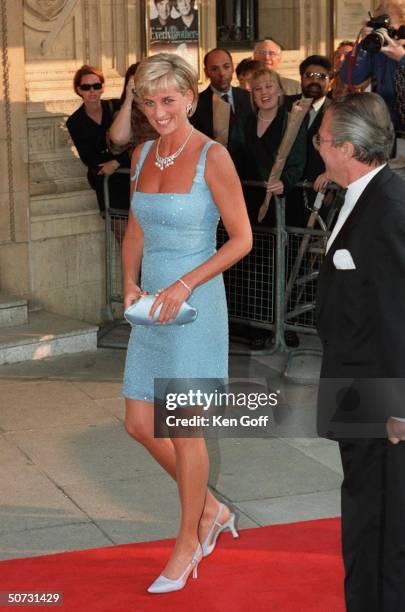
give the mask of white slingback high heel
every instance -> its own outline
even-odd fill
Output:
[[[186,584],[189,576],[192,572],[193,578],[197,578],[197,567],[202,558],[201,546],[198,544],[191,560],[182,574],[176,579],[170,579],[162,574],[153,582],[147,590],[150,593],[163,593],[181,590]]]
[[[217,539],[220,533],[228,529],[230,530],[234,538],[238,538],[239,536],[235,526],[235,514],[231,513],[227,521],[223,523],[220,523],[219,520],[221,514],[224,508],[224,504],[221,503],[216,516],[204,541],[202,545],[202,557],[205,557],[212,553],[215,548]],[[211,542],[211,538],[215,529],[217,529],[212,540]]]

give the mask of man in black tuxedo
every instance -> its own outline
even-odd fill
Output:
[[[387,167],[395,133],[383,98],[373,93],[357,93],[334,100],[324,115],[316,142],[325,164],[327,177],[347,190],[342,208],[327,245],[327,253],[319,275],[317,298],[317,327],[323,346],[323,354],[318,401],[318,428],[320,435],[339,441],[344,477],[342,488],[342,533],[346,604],[348,612],[400,612],[405,610],[405,423],[402,419],[405,415],[404,375],[405,369],[405,182]]]
[[[299,66],[301,81],[302,95],[285,96],[285,103],[290,111],[294,102],[302,98],[309,98],[313,100],[311,108],[305,119],[307,130],[307,151],[306,164],[302,178],[311,183],[324,172],[325,168],[324,162],[312,142],[313,137],[318,131],[325,113],[331,101],[327,96],[332,72],[332,64],[326,56],[312,55],[303,60]],[[299,227],[306,225],[310,212],[304,207],[302,188],[296,188],[289,194],[287,205],[290,209],[294,207],[296,211],[296,218],[295,225]],[[307,192],[309,205],[312,205],[316,196],[316,192]]]
[[[232,87],[231,84],[234,68],[232,56],[226,49],[216,48],[207,53],[204,58],[204,68],[206,77],[210,80],[210,86],[200,93],[196,110],[190,120],[194,127],[213,139],[218,140],[227,146],[229,138],[229,134],[235,122],[252,112],[249,92],[236,87]],[[229,105],[228,115],[224,115],[227,119],[228,126],[216,126],[215,121],[214,106],[220,108],[222,102]],[[219,137],[219,127],[225,128],[221,131],[223,138]],[[222,116],[219,112],[218,117]]]

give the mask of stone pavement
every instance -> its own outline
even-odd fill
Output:
[[[111,349],[100,349],[92,352],[0,367],[0,484],[1,496],[0,519],[0,560],[176,536],[179,510],[175,485],[143,448],[129,437],[123,427],[124,404],[120,394],[125,351]],[[341,472],[336,443],[322,439],[296,437],[268,439],[224,439],[208,441],[211,464],[210,484],[219,497],[235,509],[241,528],[336,516],[340,514],[339,499]],[[270,378],[306,418],[314,419],[316,386],[289,383],[283,376],[286,355],[279,354],[272,356],[232,356],[231,375]],[[298,360],[301,373],[315,366],[309,357]]]

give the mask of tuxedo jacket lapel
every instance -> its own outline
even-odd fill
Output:
[[[331,102],[329,98],[326,98],[323,105],[319,110],[312,124],[308,129],[308,137],[310,138],[317,133],[321,125],[324,114]],[[309,121],[309,112],[307,115],[307,121]]]
[[[319,320],[327,292],[329,283],[335,269],[333,261],[333,256],[336,250],[344,248],[348,234],[358,224],[369,207],[378,205],[378,201],[373,194],[377,190],[392,176],[392,172],[386,165],[367,185],[336,237],[326,255],[318,278],[316,305],[317,320]]]
[[[362,193],[338,234],[331,248],[332,251],[334,244],[344,243],[347,233],[353,229],[358,223],[364,214],[366,209],[370,206],[378,205],[378,201],[373,194],[391,177],[392,173],[388,166],[385,166],[368,184]]]

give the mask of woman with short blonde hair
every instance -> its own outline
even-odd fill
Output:
[[[162,53],[149,57],[147,62],[141,62],[135,75],[134,80],[136,96],[140,100],[147,94],[154,94],[157,90],[166,88],[170,80],[183,95],[188,91],[191,91],[193,98],[189,112],[189,117],[193,114],[196,108],[198,100],[198,77],[193,67],[180,56],[175,54]]]
[[[155,295],[147,323],[156,318],[158,324],[138,325],[132,330],[126,360],[123,393],[126,399],[125,428],[133,438],[140,442],[177,483],[181,506],[181,521],[175,547],[163,571],[148,589],[152,594],[173,591],[184,588],[191,571],[194,577],[200,560],[213,552],[219,533],[229,528],[236,538],[235,517],[226,505],[219,503],[207,487],[209,463],[204,437],[197,429],[178,430],[168,423],[169,437],[155,437],[154,408],[156,379],[169,379],[170,386],[185,393],[212,390],[228,376],[228,334],[227,311],[222,273],[251,249],[251,230],[239,180],[227,150],[193,128],[188,120],[197,102],[197,78],[193,69],[180,56],[162,53],[142,60],[135,76],[136,95],[139,106],[159,136],[158,141],[148,141],[134,150],[132,162],[131,210],[123,245],[124,303],[126,308],[144,297],[146,293]],[[188,324],[176,325],[176,317],[186,302],[197,310],[197,318]],[[220,215],[230,239],[216,252],[216,229]],[[197,409],[190,399],[182,418],[193,415]]]
[[[288,113],[283,103],[284,94],[279,75],[273,70],[263,67],[253,73],[251,80],[251,100],[254,113],[235,124],[231,137],[229,150],[237,169],[241,182],[253,181],[258,185],[244,184],[243,189],[252,225],[258,225],[258,213],[266,194],[266,189],[276,195],[287,195],[302,177],[306,159],[306,128],[302,126],[284,166],[280,179],[268,184],[268,180],[287,126]],[[268,293],[268,284],[257,280],[255,287],[256,291],[254,296],[245,296],[249,303],[249,308],[260,313],[264,320],[271,320],[272,298]],[[239,325],[237,334],[246,337],[252,350],[264,349],[271,336],[270,332],[256,327]],[[299,206],[293,206],[288,202],[286,208],[287,225],[302,226],[305,213]],[[276,226],[275,207],[271,205],[262,223],[266,226]],[[298,336],[292,332],[286,332],[285,341],[290,346],[298,346]]]
[[[254,97],[253,91],[254,83],[257,83],[260,79],[270,80],[277,86],[278,90],[277,97],[278,95],[278,106],[282,106],[284,99],[284,91],[280,75],[274,70],[265,67],[254,70],[250,79],[250,92],[252,108],[256,114],[259,109]]]
[[[263,67],[253,72],[251,79],[251,102],[254,113],[237,123],[233,132],[229,148],[241,180],[267,181],[276,158],[277,152],[287,126],[288,113],[286,108],[283,104],[284,94],[280,77],[276,71]],[[302,127],[286,162],[281,179],[266,187],[276,195],[284,195],[291,190],[302,175],[306,158],[306,130]],[[264,189],[259,187],[245,186],[244,191],[249,213],[252,223],[257,224],[257,214],[265,195]],[[263,222],[267,225],[275,225],[274,211],[271,207],[267,216]]]

